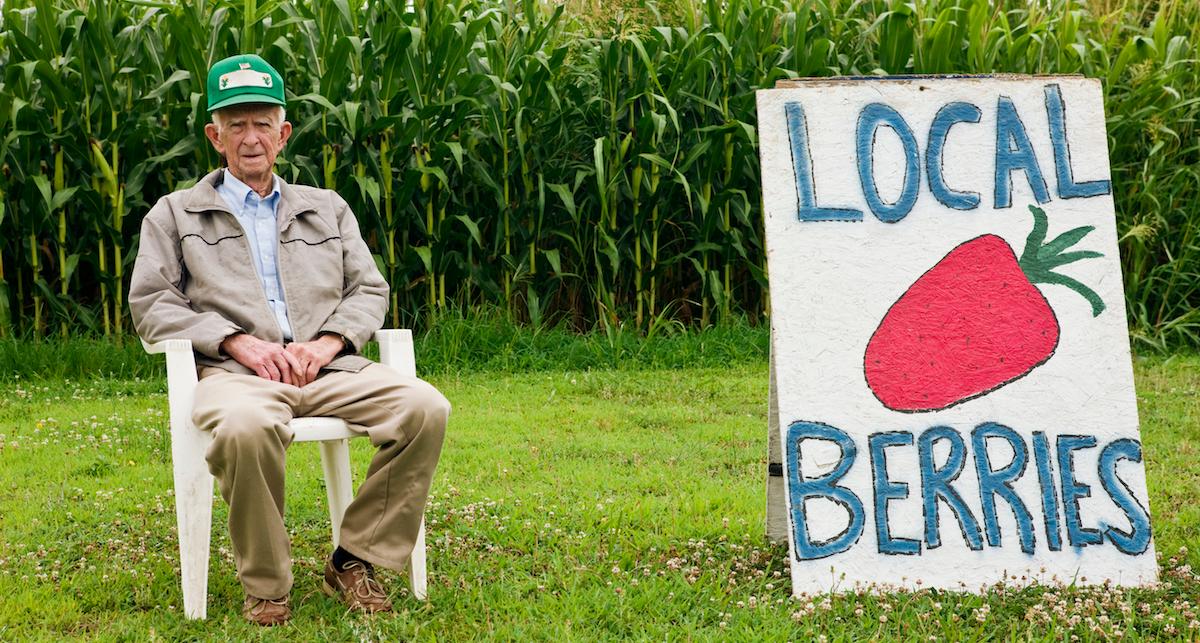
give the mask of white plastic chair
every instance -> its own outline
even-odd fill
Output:
[[[188,619],[206,619],[206,607],[214,481],[204,457],[213,436],[196,428],[191,419],[195,389],[198,379],[191,341],[176,339],[150,344],[142,342],[147,353],[166,355],[167,363],[169,408],[184,612]],[[295,432],[294,442],[319,442],[329,504],[334,548],[338,543],[341,523],[345,510],[353,498],[348,439],[356,436],[341,419],[328,417],[297,417],[288,424]],[[411,330],[379,330],[374,336],[380,347],[380,362],[404,375],[415,376],[415,358]],[[408,566],[413,595],[422,600],[427,596],[426,558],[423,520]]]

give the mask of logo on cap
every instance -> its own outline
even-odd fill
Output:
[[[270,88],[274,85],[271,77],[267,74],[250,70],[250,63],[241,63],[238,70],[221,75],[219,79],[219,86],[223,90],[240,87],[255,87]]]

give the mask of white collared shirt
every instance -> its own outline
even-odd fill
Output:
[[[272,193],[265,197],[260,197],[256,192],[225,169],[223,182],[216,187],[217,191],[223,198],[246,233],[255,267],[263,287],[267,302],[274,314],[285,341],[293,340],[292,331],[288,317],[284,293],[278,271],[278,206],[280,199],[280,180],[276,175],[273,179]]]

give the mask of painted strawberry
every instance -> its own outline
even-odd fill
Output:
[[[890,308],[867,344],[864,359],[865,375],[869,388],[886,407],[900,412],[937,411],[985,394],[1025,375],[1054,355],[1061,329],[1053,310],[1035,283],[1059,284],[1071,288],[1087,299],[1096,317],[1106,308],[1099,295],[1083,284],[1053,270],[1076,260],[1103,256],[1093,251],[1065,251],[1083,239],[1094,227],[1076,227],[1045,243],[1049,220],[1040,208],[1029,206],[1035,222],[1019,261],[1009,244],[994,234],[983,235],[960,244],[920,277]]]

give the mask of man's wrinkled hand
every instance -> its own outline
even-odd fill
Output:
[[[283,346],[261,340],[247,333],[239,333],[228,337],[222,342],[220,348],[236,361],[256,373],[259,377],[299,387],[306,383],[303,378],[304,368],[294,354],[288,352]]]
[[[321,368],[329,364],[345,347],[343,340],[335,335],[325,334],[310,342],[296,342],[287,345],[286,351],[297,360],[300,366],[300,377],[301,383],[297,386],[303,386],[315,380]]]

